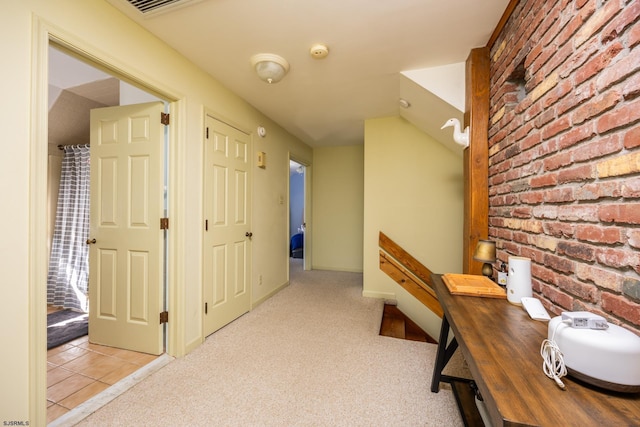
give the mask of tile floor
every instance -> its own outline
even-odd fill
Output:
[[[47,355],[48,366],[47,379],[47,424],[64,414],[157,358],[157,356],[88,343],[88,337],[84,336],[61,346],[50,349]]]

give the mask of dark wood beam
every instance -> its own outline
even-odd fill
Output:
[[[466,99],[465,126],[470,126],[470,146],[464,150],[464,203],[463,270],[464,274],[481,274],[482,263],[473,260],[473,254],[478,240],[487,238],[488,234],[488,134],[489,112],[490,62],[490,50],[486,47],[472,50],[466,62]]]

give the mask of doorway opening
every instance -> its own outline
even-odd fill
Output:
[[[305,267],[308,261],[308,240],[306,215],[307,211],[307,183],[308,175],[306,166],[290,158],[289,171],[289,227],[288,234],[289,240],[289,258],[290,274],[292,269],[299,271],[307,269]]]
[[[47,255],[55,247],[65,247],[64,243],[57,242],[59,224],[70,222],[64,219],[57,221],[58,201],[64,152],[70,147],[86,146],[90,139],[90,110],[128,106],[158,102],[165,113],[169,113],[169,102],[105,71],[50,41],[48,49],[49,64],[48,77],[49,94],[48,99],[49,125],[48,138],[47,207],[48,216]],[[156,356],[127,350],[119,347],[101,346],[89,343],[85,334],[48,350],[47,358],[50,368],[47,374],[47,422],[57,419],[80,404],[154,360]],[[86,270],[79,281],[75,278],[68,291],[56,291],[55,286],[65,287],[64,278],[58,283],[54,280],[47,284],[47,313],[68,310],[82,313],[89,311],[88,294],[88,279],[91,269],[88,251],[76,250],[71,258],[87,257],[78,263],[86,265]],[[169,132],[165,126],[161,139],[162,164],[160,168],[162,189],[160,196],[162,205],[160,217],[168,218],[168,156]],[[168,238],[164,229],[159,250],[161,254],[159,281],[162,304],[162,310],[166,311],[168,303],[166,298],[168,285],[167,272]],[[89,246],[91,236],[83,232],[73,238],[82,242],[76,247]],[[167,347],[166,325],[162,325],[162,337],[164,352]],[[96,372],[96,365],[112,365],[115,369]],[[54,298],[55,293],[67,295],[61,298]],[[83,363],[83,359],[95,361],[91,363]],[[67,256],[61,249],[63,258]]]

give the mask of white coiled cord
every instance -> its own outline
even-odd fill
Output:
[[[565,320],[558,323],[555,328],[553,333],[551,339],[545,339],[542,343],[540,353],[543,359],[543,370],[546,376],[554,380],[561,389],[565,390],[565,384],[559,379],[567,375],[567,371],[562,354],[557,344],[554,340],[557,329],[562,323],[571,324],[571,320]]]

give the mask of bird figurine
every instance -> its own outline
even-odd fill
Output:
[[[441,129],[448,127],[454,127],[453,140],[458,144],[464,147],[469,147],[469,125],[461,132],[460,124],[459,120],[455,118],[451,118],[445,122]]]

